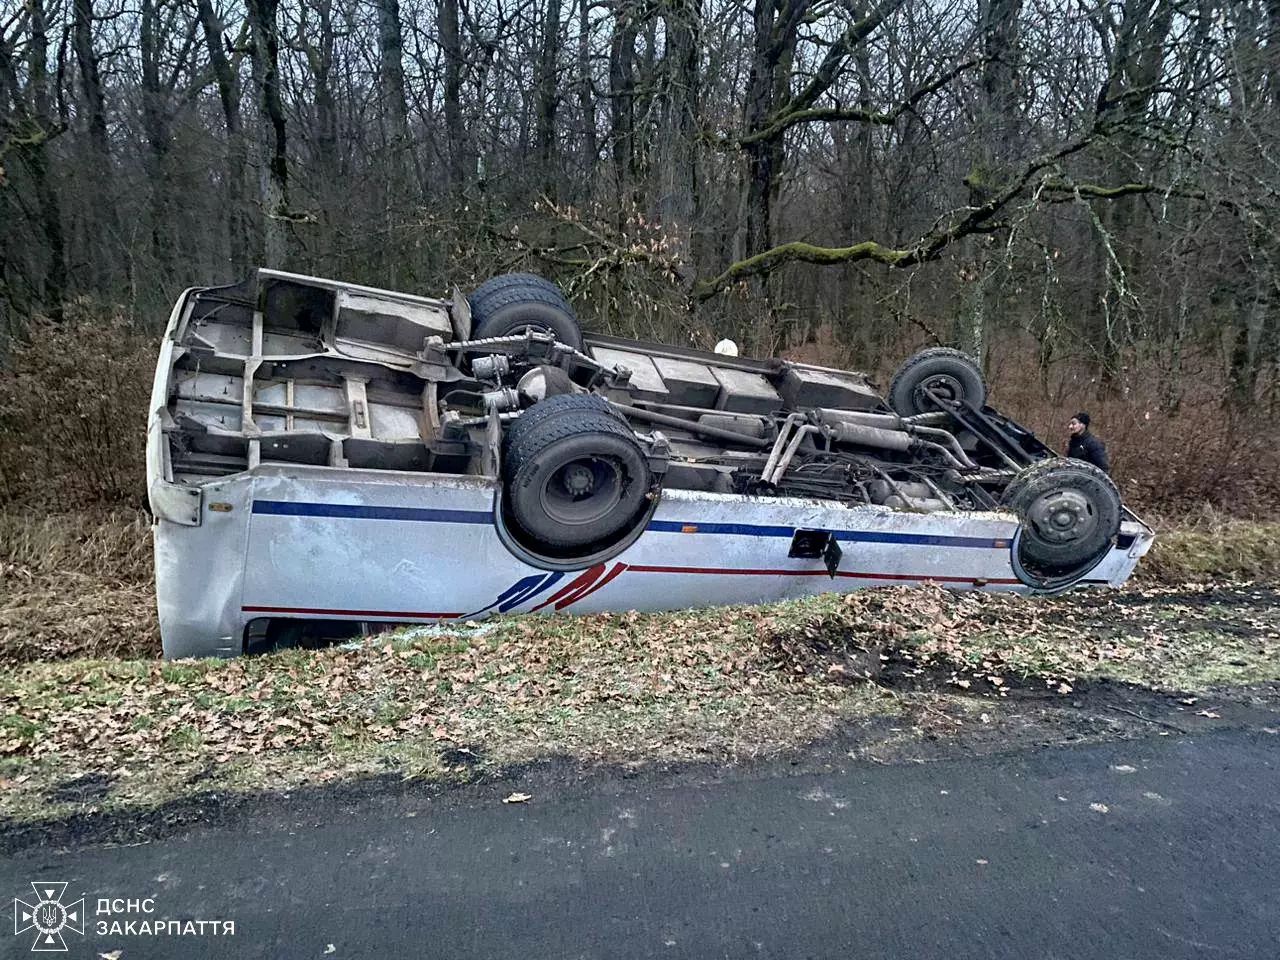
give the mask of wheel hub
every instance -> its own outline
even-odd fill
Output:
[[[592,470],[584,464],[575,463],[566,468],[563,481],[565,488],[570,495],[576,498],[590,494],[594,487],[594,476]]]
[[[1066,544],[1087,537],[1097,524],[1097,517],[1088,498],[1075,490],[1057,490],[1044,495],[1035,501],[1028,514],[1040,537],[1046,541],[1058,544]]]
[[[567,462],[552,473],[541,488],[540,496],[544,513],[557,523],[571,526],[596,522],[610,513],[622,497],[624,486],[623,473],[618,464],[608,457],[582,457]]]
[[[943,400],[954,401],[963,395],[963,387],[956,378],[946,374],[936,374],[923,381],[917,389],[921,400],[928,400],[930,392]]]

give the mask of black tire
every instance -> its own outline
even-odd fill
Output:
[[[888,400],[890,407],[901,416],[911,416],[938,410],[923,391],[927,388],[949,400],[964,400],[981,409],[986,401],[986,388],[980,367],[972,358],[960,351],[948,348],[932,348],[919,352],[907,360],[894,375],[889,387]]]
[[[474,297],[471,301],[472,339],[506,336],[532,328],[554,334],[558,341],[581,351],[583,344],[581,328],[572,309],[557,289],[522,281],[489,292],[483,297]]]
[[[553,282],[536,274],[519,272],[515,272],[495,276],[485,281],[469,295],[468,300],[473,310],[479,305],[482,309],[485,300],[491,295],[515,287],[536,287],[558,296],[568,304],[562,290]]]
[[[610,416],[625,425],[625,420],[602,396],[595,394],[560,394],[542,400],[527,409],[509,425],[504,436],[503,453],[505,462],[515,447],[519,446],[525,438],[535,433],[538,426],[551,418],[566,416],[580,418],[590,416]]]
[[[1003,502],[1018,515],[1022,525],[1019,549],[1020,559],[1036,572],[1051,575],[1065,575],[1091,567],[1113,544],[1120,528],[1122,510],[1120,494],[1108,475],[1085,461],[1055,457],[1037,462],[1023,469],[1004,491]]]
[[[361,621],[300,619],[292,618],[271,618],[257,636],[251,634],[246,637],[246,653],[258,654],[294,648],[319,649],[330,646],[339,641],[362,636],[365,632],[364,625]]]
[[[535,421],[516,436],[508,435],[503,466],[506,506],[517,528],[540,547],[559,553],[567,551],[588,552],[627,533],[644,514],[653,480],[645,455],[630,429],[612,414],[559,411]],[[530,412],[555,400],[584,398],[557,397],[536,405]],[[528,412],[515,422],[522,423]]]

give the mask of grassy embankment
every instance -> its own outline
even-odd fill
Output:
[[[997,711],[1030,688],[1063,698],[1099,677],[1189,693],[1280,678],[1280,616],[1273,587],[1220,589],[1220,580],[1275,580],[1280,573],[1280,525],[1219,521],[1165,533],[1139,581],[1126,591],[1040,600],[906,588],[751,607],[666,614],[497,619],[475,627],[420,629],[321,652],[296,651],[228,662],[158,662],[145,523],[137,518],[23,520],[0,518],[4,597],[0,619],[0,814],[19,818],[151,804],[196,791],[273,789],[382,773],[442,779],[554,755],[613,762],[760,757],[802,745],[861,718],[888,715],[908,727],[928,723],[928,714],[942,699],[963,700],[960,710]]]

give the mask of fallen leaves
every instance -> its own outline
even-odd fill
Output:
[[[350,647],[291,652],[234,661],[74,661],[28,664],[0,675],[0,811],[86,770],[113,772],[116,790],[142,791],[159,771],[179,770],[202,785],[231,776],[254,786],[270,785],[289,769],[318,781],[392,770],[407,777],[470,777],[474,768],[559,754],[614,761],[757,756],[813,740],[851,716],[901,708],[880,686],[956,697],[1069,696],[1099,676],[1183,688],[1224,677],[1280,675],[1280,605],[1270,587],[1218,588],[1201,592],[1169,589],[1075,594],[1049,600],[925,587],[830,594],[773,605],[682,612],[490,620],[479,626],[395,634]],[[963,725],[991,723],[1000,711],[965,713]],[[953,733],[962,720],[939,714],[935,726]],[[1182,696],[1183,707],[1200,706],[1195,696]],[[926,699],[916,699],[923,715],[931,716]]]

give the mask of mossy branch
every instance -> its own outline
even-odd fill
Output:
[[[11,136],[0,142],[0,161],[11,151],[35,150],[54,139],[66,131],[67,127],[63,124],[56,124],[46,128],[29,121],[21,125],[27,131],[23,134]]]
[[[1216,197],[1203,190],[1185,188],[1151,183],[1131,182],[1111,186],[1086,183],[1075,184],[1061,179],[1052,179],[1045,182],[1041,197],[1045,202],[1058,203],[1072,202],[1079,199],[1115,200],[1130,196],[1153,195],[1199,201],[1237,211],[1241,206],[1238,202],[1225,197]]]
[[[844,264],[868,260],[896,268],[904,268],[935,259],[953,242],[965,236],[994,232],[1004,226],[995,219],[1007,204],[1024,192],[1037,173],[1082,150],[1093,140],[1091,133],[1065,143],[1053,151],[1034,158],[997,193],[983,204],[952,211],[909,247],[893,248],[874,241],[866,241],[846,247],[823,247],[799,241],[788,242],[733,263],[717,277],[696,283],[691,294],[694,300],[706,300],[734,282],[755,275],[766,274],[784,263],[796,261],[825,265]]]
[[[891,248],[874,241],[866,241],[847,247],[823,247],[799,241],[792,241],[772,248],[754,256],[735,262],[714,279],[697,283],[693,294],[696,299],[704,299],[735,282],[753,275],[767,273],[786,262],[798,261],[824,265],[831,265],[869,260],[896,267],[907,265],[904,261],[914,257],[915,250]]]

